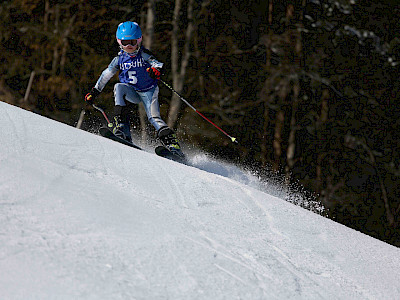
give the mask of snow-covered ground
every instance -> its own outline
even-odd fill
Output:
[[[400,249],[367,236],[269,194],[237,178],[238,172],[230,172],[228,168],[195,156],[191,158],[195,167],[182,165],[159,157],[152,153],[133,149],[89,133],[0,102],[0,299],[400,299]]]

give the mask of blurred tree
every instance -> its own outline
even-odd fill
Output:
[[[175,6],[172,21],[171,44],[171,62],[172,84],[175,90],[179,93],[181,93],[184,85],[188,63],[192,54],[191,45],[194,26],[194,0],[189,0],[187,4],[187,18],[182,22],[184,25],[180,25],[182,2],[181,0],[175,0]],[[177,120],[181,105],[181,101],[177,95],[173,94],[170,105],[168,117],[168,125],[172,128],[174,127]],[[187,27],[183,31],[183,35],[179,27],[183,26]]]

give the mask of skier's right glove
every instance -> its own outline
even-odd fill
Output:
[[[85,100],[89,105],[93,105],[96,98],[100,93],[101,92],[97,90],[97,89],[93,87],[89,93],[85,96]]]

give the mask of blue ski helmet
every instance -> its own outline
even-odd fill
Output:
[[[117,40],[127,40],[140,39],[142,36],[142,32],[139,26],[136,22],[127,21],[119,24],[116,32],[116,36]]]

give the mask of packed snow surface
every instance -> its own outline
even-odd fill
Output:
[[[0,102],[0,299],[400,299],[400,249],[365,235],[280,199],[239,180],[224,166],[212,161],[202,162],[195,155],[190,158],[193,166],[182,165],[159,157],[150,152],[136,150],[101,137]]]

